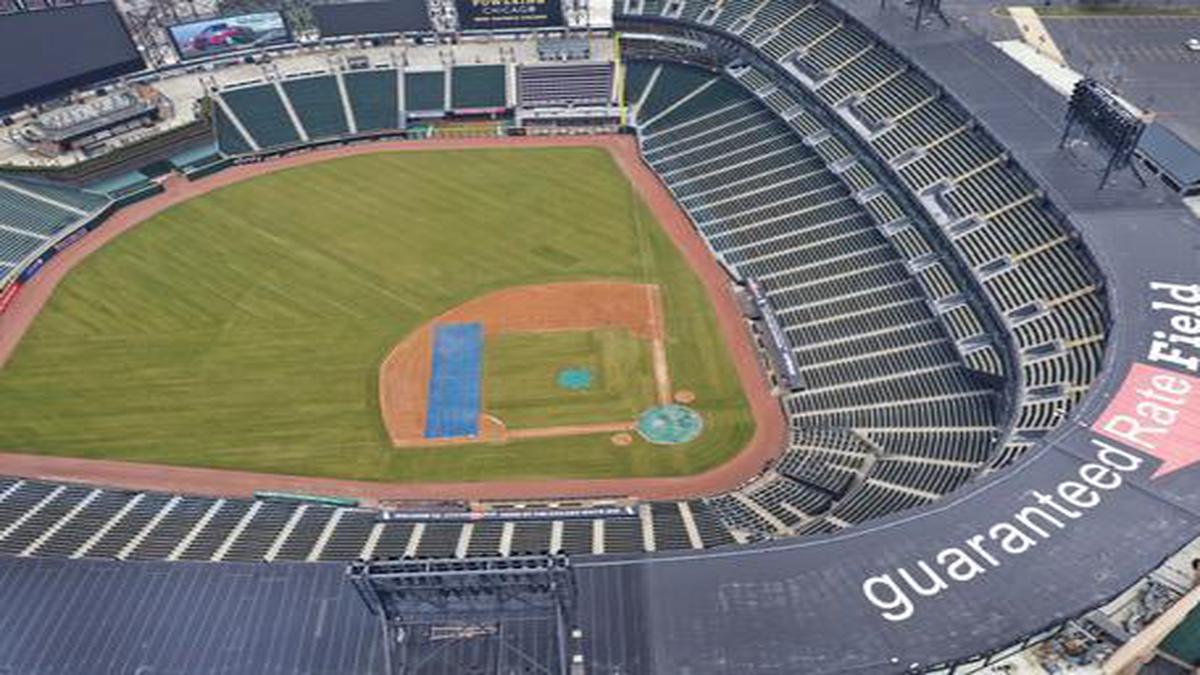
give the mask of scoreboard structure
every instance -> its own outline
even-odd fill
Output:
[[[455,6],[461,31],[502,30],[561,27],[565,24],[561,0],[456,0]]]
[[[0,17],[0,112],[8,112],[63,96],[73,91],[144,69],[145,63],[115,7],[109,3],[96,3],[10,14]]]

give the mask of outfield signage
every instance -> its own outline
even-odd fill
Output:
[[[1024,492],[1011,512],[997,514],[996,520],[950,545],[863,579],[861,593],[883,620],[904,623],[917,613],[922,602],[928,602],[998,568],[1017,565],[1025,553],[1071,536],[1070,532],[1080,521],[1096,518],[1117,491],[1130,489],[1130,479],[1140,474],[1144,465],[1153,466],[1151,482],[1200,461],[1200,284],[1150,282],[1150,310],[1155,318],[1144,361],[1133,363],[1115,395],[1092,424],[1083,461],[1069,474],[1044,477],[1044,488]]]
[[[560,0],[456,0],[456,8],[461,30],[499,30],[564,26],[564,19]]]
[[[85,238],[87,234],[97,228],[104,222],[102,218],[97,218],[79,227],[44,251],[39,257],[24,268],[17,277],[18,282],[26,283],[39,272],[49,260],[59,253],[73,246]]]
[[[583,519],[599,519],[619,517],[636,517],[636,510],[632,507],[624,507],[614,506],[571,509],[536,509],[473,511],[425,512],[389,511],[381,512],[379,519],[383,521],[448,521],[455,522],[478,521],[568,520]]]
[[[85,226],[79,228],[61,240],[52,247],[56,253],[64,251],[82,240],[91,230]]]
[[[283,17],[277,10],[257,13],[215,18],[169,26],[168,33],[181,59],[186,60],[222,54],[242,49],[257,48],[290,42],[292,37]]]
[[[18,276],[19,283],[26,283],[39,272],[49,258],[54,254],[54,250],[50,250],[24,268]]]

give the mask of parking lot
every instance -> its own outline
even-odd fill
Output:
[[[1194,145],[1200,146],[1200,52],[1185,51],[1183,44],[1186,39],[1200,36],[1200,17],[1156,17],[1129,17],[1043,18],[1044,23],[1060,50],[1074,69],[1109,83],[1134,103],[1158,113],[1158,119]]]

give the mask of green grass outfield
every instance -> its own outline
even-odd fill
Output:
[[[656,404],[650,341],[639,338],[626,328],[609,330],[504,334],[488,337],[485,342],[483,404],[484,411],[497,417],[511,430],[590,423],[632,421],[644,410]],[[593,375],[592,387],[579,391],[568,391],[558,385],[556,378],[562,368],[588,368]]]
[[[95,253],[63,282],[0,376],[0,450],[373,480],[418,481],[548,477],[607,477],[687,474],[713,467],[741,449],[753,433],[753,421],[703,288],[607,154],[599,149],[516,149],[371,154],[291,169],[230,186],[172,208]],[[668,355],[674,385],[695,391],[707,431],[693,443],[665,449],[640,442],[618,449],[604,436],[528,440],[508,444],[396,449],[389,445],[377,405],[377,366],[393,345],[413,329],[464,301],[508,286],[584,279],[619,279],[662,284],[669,338]]]

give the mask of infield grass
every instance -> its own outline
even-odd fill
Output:
[[[510,430],[593,423],[631,421],[643,410],[655,404],[655,386],[650,344],[626,329],[609,330],[504,334],[488,337],[485,346],[483,407],[486,412],[499,418]],[[586,368],[594,375],[590,388],[569,392],[557,384],[557,375],[563,368]]]
[[[714,467],[741,449],[753,433],[753,421],[703,288],[606,152],[587,148],[407,152],[364,155],[289,169],[230,186],[174,207],[117,239],[85,261],[64,280],[0,375],[0,450],[369,480],[420,481],[550,477],[608,477],[688,474]],[[706,432],[692,443],[662,449],[642,442],[615,448],[605,435],[411,449],[391,448],[377,408],[377,368],[396,341],[437,315],[477,296],[512,285],[613,278],[662,286],[673,386],[695,391]]]

